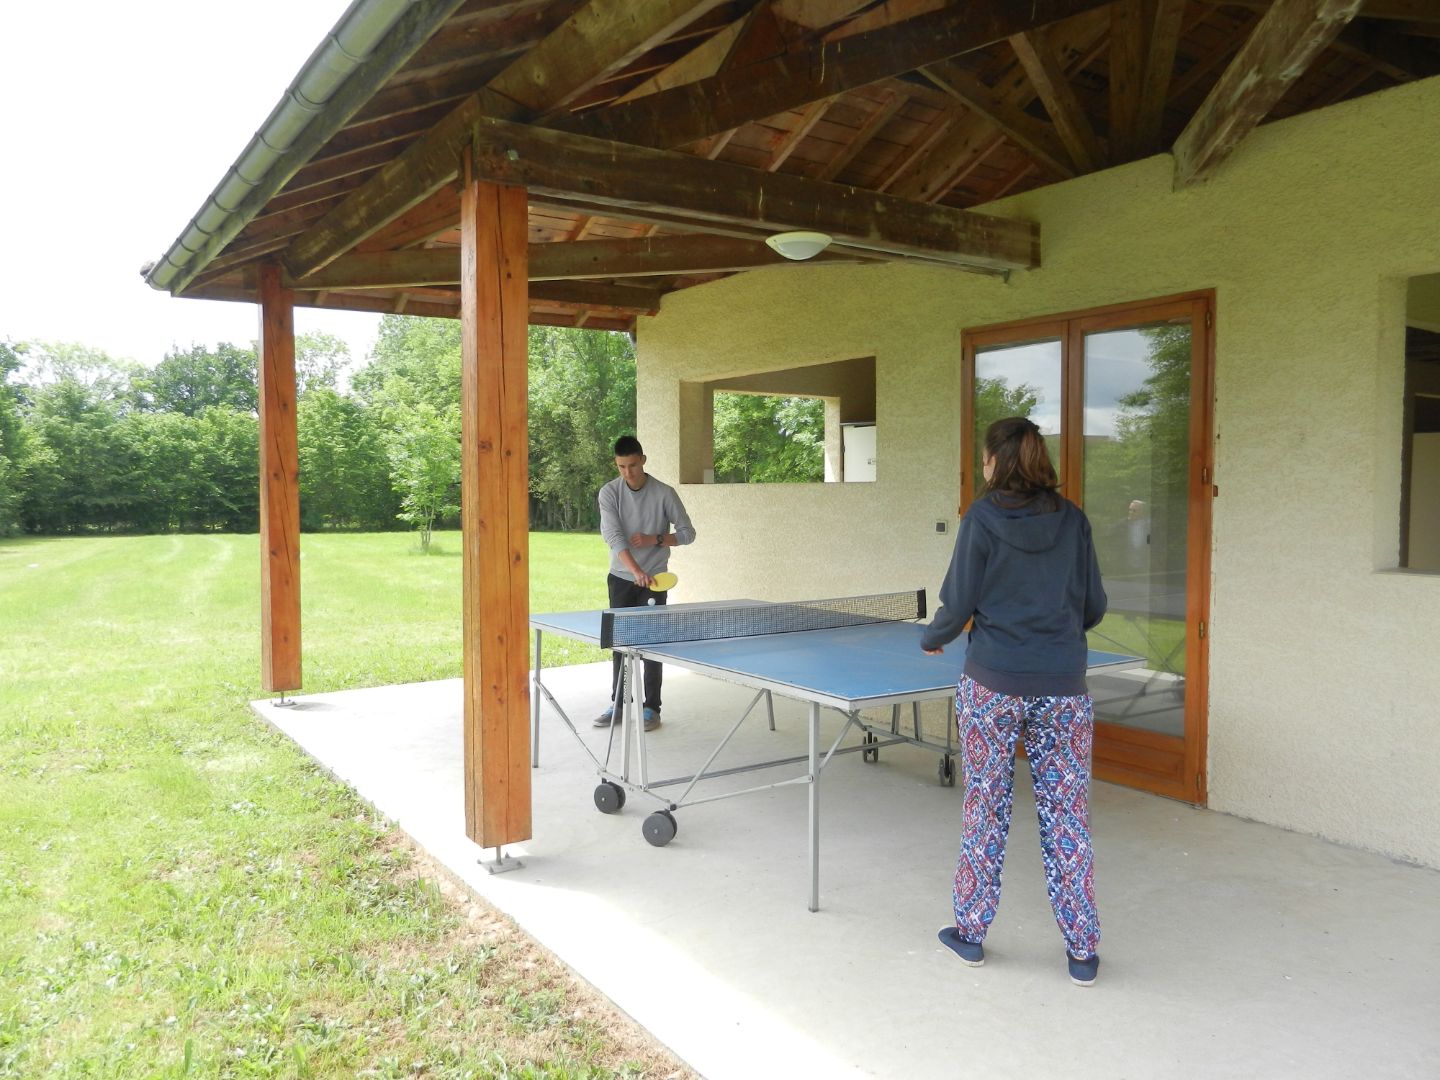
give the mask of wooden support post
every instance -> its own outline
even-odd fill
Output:
[[[481,846],[495,848],[531,837],[528,617],[527,266],[528,201],[525,189],[477,181],[469,148],[463,154],[461,204],[462,480],[465,817],[467,837]]]
[[[301,688],[301,637],[298,466],[293,294],[282,286],[280,265],[269,261],[260,268],[259,419],[260,529],[262,553],[261,576],[261,621],[262,687],[267,693]]]

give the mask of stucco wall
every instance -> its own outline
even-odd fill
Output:
[[[794,266],[757,271],[675,294],[639,328],[639,425],[653,472],[665,479],[677,475],[679,380],[752,372],[757,355],[779,366],[873,355],[877,358],[878,482],[864,485],[682,488],[700,541],[676,557],[686,600],[742,596],[777,598],[940,586],[954,534],[936,535],[935,521],[954,523],[958,496],[960,339],[962,328],[1209,288],[1217,289],[1217,498],[1214,513],[1208,792],[1211,807],[1440,867],[1440,576],[1397,572],[1403,331],[1407,278],[1440,268],[1440,79],[1431,79],[1265,127],[1251,135],[1210,183],[1175,193],[1169,156],[1161,156],[1005,200],[986,210],[1040,222],[1044,267],[1003,282],[963,273],[902,267]]]

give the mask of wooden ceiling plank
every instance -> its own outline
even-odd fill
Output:
[[[1082,172],[1092,172],[1103,167],[1106,160],[1105,150],[1089,122],[1059,59],[1041,31],[1031,31],[1010,37],[1010,43],[1025,70],[1071,159]]]
[[[982,116],[1001,131],[1046,172],[1063,179],[1076,176],[1076,169],[1065,148],[1051,126],[1030,116],[1021,109],[998,95],[973,75],[953,64],[938,64],[924,67],[921,72],[937,86]]]
[[[554,119],[554,127],[611,141],[656,147],[672,147],[911,71],[917,67],[989,45],[1014,34],[1103,5],[1110,0],[996,0],[983,4],[958,4],[839,42],[823,43],[609,108]]]
[[[904,106],[908,99],[905,94],[894,88],[888,88],[884,91],[885,97],[869,116],[855,134],[825,166],[818,175],[818,180],[829,181],[835,179],[867,144],[887,125]]]
[[[773,172],[778,170],[815,126],[823,117],[825,112],[832,103],[834,99],[823,99],[806,107],[795,126],[780,143],[766,166],[766,170]]]
[[[1208,177],[1263,118],[1359,10],[1362,0],[1279,0],[1266,13],[1175,143],[1175,187],[1181,188]]]
[[[656,208],[694,220],[773,230],[810,229],[826,232],[851,247],[896,253],[992,271],[1038,266],[1038,229],[1030,222],[989,218],[963,211],[920,204],[853,187],[701,160],[686,154],[625,145],[498,120],[482,119],[475,124],[476,169],[489,182],[522,186],[537,193],[570,194],[592,203],[625,208]]]
[[[356,245],[356,251],[383,251],[411,247],[428,241],[449,230],[457,228],[460,218],[460,193],[457,185],[445,185],[422,203],[414,207],[360,244]]]
[[[900,153],[875,188],[880,191],[889,191],[895,183],[921,161],[950,130],[967,115],[967,109],[957,105],[939,112],[920,134],[901,149]]]

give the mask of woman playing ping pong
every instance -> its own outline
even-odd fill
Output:
[[[1107,607],[1088,520],[1080,509],[1057,493],[1058,480],[1039,428],[1025,417],[996,420],[986,432],[983,451],[984,491],[963,517],[940,596],[941,606],[921,640],[926,653],[939,653],[971,623],[963,673],[957,689],[956,711],[965,779],[962,843],[953,891],[955,924],[940,931],[940,940],[970,966],[984,964],[983,943],[999,904],[1002,870],[1013,801],[1014,760],[1017,742],[1022,736],[1033,778],[1048,895],[1066,945],[1069,976],[1078,985],[1092,985],[1098,972],[1099,921],[1095,903],[1088,803],[1094,706],[1086,687],[1087,631],[1101,621]]]

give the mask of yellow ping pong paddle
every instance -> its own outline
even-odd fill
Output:
[[[672,572],[666,571],[654,575],[649,589],[653,591],[663,592],[675,587],[678,583],[678,575]]]

